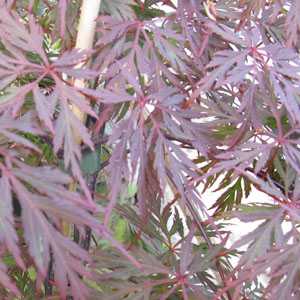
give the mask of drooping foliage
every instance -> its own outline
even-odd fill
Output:
[[[0,0],[0,234],[1,256],[0,267],[1,299],[16,297],[22,299],[151,299],[296,299],[300,297],[299,264],[300,234],[300,138],[300,0],[225,0],[215,1],[177,0],[102,0],[92,50],[75,49],[82,0]],[[232,244],[233,226],[251,224],[252,231],[239,232],[239,238]],[[87,117],[84,121],[74,113],[74,106]],[[215,193],[214,202],[207,202],[207,192]],[[250,194],[258,195],[255,203],[246,201]]]

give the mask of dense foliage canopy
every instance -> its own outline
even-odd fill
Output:
[[[117,300],[270,299],[283,300],[300,298],[300,231],[300,55],[300,0],[102,0],[92,49],[76,49],[76,40],[82,0],[0,0],[0,232],[1,258],[0,267],[1,299],[94,299]],[[255,224],[253,231],[242,233],[235,243],[230,243],[233,225],[241,222]],[[258,194],[256,203],[247,203],[247,196],[257,190],[265,194],[264,199]],[[205,195],[208,190],[218,192],[214,203],[210,208]]]

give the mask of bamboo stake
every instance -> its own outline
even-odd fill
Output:
[[[85,50],[92,49],[93,45],[96,27],[96,19],[98,16],[101,4],[101,0],[83,0],[82,4],[77,36],[75,48]],[[80,110],[76,105],[72,105],[71,109],[75,116],[83,123],[85,123],[87,117],[85,113]],[[84,79],[76,79],[73,86],[81,88],[85,86],[85,82]],[[80,144],[82,139],[74,132],[75,138],[77,143]],[[76,184],[74,181],[69,188],[71,190],[76,190]],[[62,230],[68,234],[69,228],[68,226]],[[83,64],[80,64],[76,67],[80,68]]]
[[[96,25],[96,21],[95,21],[98,16],[99,11],[101,3],[101,0],[83,0],[81,8],[81,12],[75,48],[84,50],[93,48],[93,44],[95,33]],[[79,118],[81,122],[86,122],[86,114],[81,111],[78,107],[74,106],[72,108],[73,113]],[[83,79],[76,79],[73,86],[80,87],[84,87],[85,84]],[[80,138],[77,138],[79,144],[80,142]],[[82,67],[79,64],[78,67]]]
[[[75,48],[85,50],[92,49],[95,34],[96,26],[96,19],[100,10],[101,0],[83,0],[82,3],[79,23],[77,36]],[[46,294],[52,295],[52,285],[50,282],[52,275],[53,262],[51,260],[48,271],[48,276],[49,278],[45,280],[45,285],[47,288]],[[75,116],[83,123],[85,123],[87,117],[85,113],[80,110],[77,106],[73,105],[72,104],[71,109]],[[64,235],[69,236],[70,234],[70,225],[62,221],[61,228]],[[74,82],[74,86],[80,88],[85,86],[85,83],[83,79],[76,79]],[[69,185],[69,190],[76,190],[76,183],[74,182]],[[79,145],[81,142],[81,138],[74,132],[76,141]],[[80,64],[76,67],[80,68],[83,64]],[[73,299],[73,297],[68,296],[67,299]]]

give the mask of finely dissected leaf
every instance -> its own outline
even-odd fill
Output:
[[[39,149],[32,143],[17,133],[24,132],[29,132],[33,134],[39,134],[43,133],[38,126],[37,121],[33,113],[29,113],[18,119],[13,119],[10,115],[5,113],[1,115],[0,120],[0,131],[1,135],[5,137],[11,141],[32,149],[39,151]]]
[[[61,218],[75,224],[82,225],[87,224],[96,228],[100,224],[88,213],[84,202],[74,193],[67,191],[64,185],[70,182],[70,178],[60,171],[48,167],[34,168],[28,166],[16,160],[12,160],[16,167],[9,170],[2,165],[2,171],[8,179],[2,179],[1,183],[6,190],[6,195],[5,200],[11,205],[8,201],[12,199],[12,191],[16,194],[21,205],[25,239],[28,244],[30,253],[34,260],[40,273],[45,276],[48,267],[51,249],[55,258],[55,264],[61,267],[55,269],[55,278],[60,288],[62,295],[66,295],[68,280],[71,282],[71,288],[78,299],[84,299],[86,291],[83,284],[80,281],[78,274],[84,275],[88,274],[83,266],[74,261],[82,260],[88,260],[87,254],[78,246],[61,235],[57,230]],[[17,237],[9,226],[8,228],[11,232],[10,238],[4,238],[9,250],[16,256],[17,261],[20,261],[19,253],[15,243]],[[24,185],[25,183],[30,185],[36,192],[35,194]]]
[[[116,270],[112,270],[101,274],[96,275],[99,281],[109,285],[108,292],[104,294],[107,299],[119,299],[118,297],[129,295],[132,297],[136,297],[139,295],[143,295],[144,290],[142,282],[130,283],[125,280],[133,276],[134,276],[138,279],[154,272],[161,272],[165,274],[169,274],[170,270],[152,255],[142,250],[135,249],[131,252],[141,261],[143,268],[142,272],[132,268],[131,264],[125,261],[115,252],[105,252],[101,251],[95,254],[96,260],[94,265],[98,268],[117,267]],[[161,284],[160,280],[148,281],[150,291],[157,285]],[[103,293],[99,295],[103,296]]]
[[[17,57],[25,59],[25,56],[18,50],[35,52],[44,63],[46,63],[47,59],[45,54],[42,48],[42,43],[43,39],[42,34],[40,27],[36,23],[35,21],[31,16],[28,25],[28,30],[25,25],[18,21],[18,17],[16,13],[10,12],[7,9],[3,8],[1,10],[1,22],[0,27],[2,32],[1,37],[5,44],[7,42],[10,50],[14,49],[9,47],[13,46],[17,48],[15,49]]]
[[[231,211],[242,202],[243,197],[244,198],[242,182],[242,178],[240,176],[232,186],[228,187],[228,189],[222,193],[223,194],[219,197],[211,208],[211,209],[216,208],[215,214],[216,214],[227,211]]]
[[[1,214],[0,219],[0,239],[2,243],[6,246],[13,255],[19,265],[23,268],[26,268],[22,260],[20,250],[18,246],[18,238],[17,233],[14,227],[13,209],[12,204],[12,197],[9,183],[8,178],[1,178],[0,183],[0,187],[2,194],[1,208],[0,210]]]
[[[255,174],[263,169],[267,162],[269,158],[273,145],[269,144],[244,143],[242,145],[243,149],[240,149],[236,151],[226,151],[223,153],[218,155],[217,158],[222,160],[216,164],[212,170],[213,173],[217,173],[221,170],[231,169],[237,167],[244,169],[252,165],[256,158]]]
[[[207,77],[203,78],[199,83],[200,86],[198,90],[205,91],[213,86],[215,83],[217,88],[227,83],[231,83],[235,84],[242,81],[247,73],[251,70],[250,66],[245,65],[245,61],[248,54],[248,51],[245,50],[240,52],[236,52],[231,50],[224,50],[217,53],[211,62],[206,66],[207,70],[213,68],[213,71],[209,73]]]
[[[54,148],[56,152],[62,147],[64,148],[64,158],[65,168],[71,167],[73,173],[80,183],[89,201],[91,202],[91,197],[87,187],[81,175],[79,165],[79,161],[81,157],[80,148],[76,141],[79,137],[92,148],[92,142],[86,128],[73,114],[70,105],[75,105],[86,113],[96,116],[87,103],[86,98],[75,89],[65,84],[61,77],[61,73],[76,77],[81,77],[90,78],[96,76],[95,72],[88,71],[78,73],[75,67],[79,63],[86,60],[87,56],[87,52],[75,50],[64,54],[50,65],[42,45],[43,39],[42,33],[39,27],[31,20],[28,29],[15,18],[9,15],[7,11],[3,10],[3,16],[8,21],[1,24],[5,33],[4,43],[10,52],[17,51],[11,45],[20,49],[17,53],[21,57],[20,68],[20,73],[24,75],[30,72],[35,73],[38,78],[34,81],[26,85],[18,91],[10,96],[5,102],[3,108],[11,107],[13,115],[16,115],[23,105],[25,101],[25,97],[29,92],[33,91],[38,116],[52,133],[56,132],[54,139]],[[50,75],[54,81],[55,85],[54,90],[50,92],[50,95],[46,96],[45,91],[41,91],[38,86],[39,82],[44,79],[45,75]],[[20,51],[31,51],[37,55],[37,63],[34,64],[26,59],[26,53]],[[55,105],[59,104],[59,115],[55,125],[53,124]],[[10,41],[10,36],[14,34],[15,30],[18,34],[14,42]],[[24,39],[29,45],[27,48],[23,43]],[[10,132],[10,138],[14,137]],[[17,142],[21,142],[20,137]]]
[[[192,228],[189,233],[182,245],[181,251],[180,264],[180,274],[185,274],[185,272],[189,269],[189,265],[190,265],[193,259],[193,257],[191,254],[193,251],[193,245],[192,241],[194,234],[194,229]]]
[[[298,1],[290,1],[292,2],[286,19],[286,25],[285,23],[286,28],[287,40],[287,45],[290,46],[295,45],[298,41],[298,32],[300,29],[300,22],[299,15],[298,13],[300,9]]]
[[[242,38],[237,36],[232,29],[222,24],[212,23],[214,22],[209,22],[207,25],[208,28],[212,30],[212,32],[213,32],[221,36],[224,40],[232,42],[238,45],[239,46],[247,46],[247,42]]]
[[[285,241],[282,224],[283,215],[284,211],[281,209],[266,206],[267,207],[263,207],[263,206],[253,211],[247,212],[240,212],[234,213],[234,216],[238,218],[242,221],[247,222],[254,220],[266,220],[256,228],[256,229],[244,236],[233,245],[232,248],[236,248],[249,244],[246,254],[241,258],[239,263],[242,264],[250,265],[254,263],[256,259],[265,256],[268,251],[275,247],[279,247],[283,245]]]
[[[54,130],[52,122],[53,114],[55,106],[57,100],[55,96],[56,95],[51,95],[47,96],[43,94],[43,93],[40,89],[36,87],[33,91],[34,98],[36,105],[36,109],[39,115],[39,117],[45,124],[48,129],[54,134]]]
[[[294,286],[295,282],[297,282],[297,274],[299,270],[299,263],[295,260],[295,256],[300,246],[296,244],[292,246],[288,246],[278,253],[272,253],[270,258],[269,263],[272,267],[271,274],[275,276],[272,279],[277,282],[279,278],[283,280],[277,285],[275,287],[272,281],[270,285],[273,288],[271,292],[271,297],[275,297],[279,299],[285,299],[286,295],[290,295],[295,296],[294,291],[296,290]]]

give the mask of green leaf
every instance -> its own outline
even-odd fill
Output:
[[[128,192],[127,197],[130,198],[134,197],[136,195],[137,191],[137,185],[132,183],[129,183],[128,186]]]
[[[11,255],[7,255],[3,257],[2,256],[2,260],[5,264],[6,265],[9,267],[15,267],[16,265],[16,263],[14,257]]]
[[[144,7],[143,10],[140,6],[134,5],[132,7],[139,19],[143,20],[152,19],[157,17],[161,17],[165,16],[165,12],[162,10],[156,8]]]
[[[183,238],[184,236],[184,229],[183,225],[182,220],[180,217],[178,209],[175,206],[175,210],[174,221],[169,233],[170,235],[171,236],[177,233]]]
[[[100,181],[99,183],[98,181],[96,188],[96,192],[102,195],[106,195],[108,190],[106,189],[108,188],[107,183],[106,181]]]
[[[277,129],[277,124],[275,118],[273,116],[269,116],[265,119],[264,124],[266,126],[267,126],[272,129]],[[289,127],[289,120],[287,115],[283,115],[281,118],[281,124],[286,131]]]
[[[83,154],[82,160],[81,163],[81,169],[84,174],[92,175],[99,171],[101,166],[100,154],[100,150],[93,151],[89,150],[86,150]]]
[[[116,239],[117,240],[123,243],[127,241],[128,241],[128,222],[124,219],[119,217],[114,226],[114,230],[115,234],[114,235]]]
[[[220,139],[224,139],[228,137],[233,135],[235,133],[236,129],[236,127],[235,126],[226,124],[226,125],[218,127],[213,134],[215,138]]]
[[[35,271],[34,267],[30,267],[28,270],[28,274],[30,279],[33,281],[35,281],[37,276],[36,269]]]
[[[213,205],[210,209],[216,208],[215,214],[217,214],[221,212],[232,211],[234,207],[241,204],[242,199],[244,195],[242,184],[242,177],[239,177],[234,184],[227,189],[225,191],[218,199]]]

